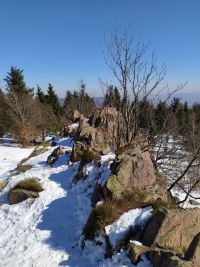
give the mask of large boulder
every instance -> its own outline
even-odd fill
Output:
[[[191,209],[183,210],[175,209],[169,210],[163,209],[157,211],[152,217],[145,229],[143,239],[143,244],[149,246],[155,245],[160,248],[167,249],[179,255],[184,255],[191,245],[194,238],[196,236],[200,233],[200,209]],[[187,258],[191,257],[192,252],[192,248],[188,254]],[[197,244],[199,242],[199,238],[198,240]]]
[[[111,175],[106,182],[104,186],[104,190],[113,198],[123,198],[123,194],[127,189],[134,188],[144,193],[145,197],[149,196],[149,198],[161,198],[166,202],[167,198],[166,180],[164,176],[158,173],[154,166],[150,156],[149,152],[142,152],[139,146],[135,146],[134,148],[128,149],[121,154],[117,156],[115,160],[111,166]]]
[[[39,197],[39,196],[38,192],[36,192],[32,191],[19,188],[12,190],[11,191],[8,196],[9,203],[10,205],[19,203],[29,198],[35,198]]]

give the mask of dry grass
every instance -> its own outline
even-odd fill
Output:
[[[118,219],[122,214],[132,209],[144,207],[147,205],[142,201],[144,196],[141,192],[136,190],[137,189],[131,189],[123,193],[124,196],[123,199],[113,199],[115,200],[106,199],[104,203],[100,206],[96,206],[92,211],[89,217],[83,232],[84,232],[86,239],[94,239],[96,233],[104,229],[106,225],[108,225],[112,223]]]
[[[22,189],[31,191],[36,192],[40,192],[44,190],[39,182],[36,178],[28,178],[30,179],[23,180],[17,183],[12,190],[18,189]]]
[[[5,188],[6,184],[7,183],[1,182],[0,183],[0,192]]]
[[[84,228],[83,232],[87,240],[88,239],[94,239],[97,232],[98,231],[103,230],[105,226],[110,224],[114,221],[115,221],[117,217],[116,218],[115,210],[111,203],[112,202],[105,202],[105,203],[99,206],[95,207],[92,211]]]
[[[22,164],[18,165],[16,171],[13,175],[17,175],[21,173],[25,173],[26,171],[31,169],[32,167],[32,165],[20,165]]]

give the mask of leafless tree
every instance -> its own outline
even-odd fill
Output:
[[[140,101],[149,99],[152,95],[159,87],[165,76],[166,72],[166,67],[164,64],[160,67],[157,66],[157,59],[154,54],[154,53],[149,57],[147,52],[148,44],[143,44],[139,38],[138,42],[128,31],[124,31],[121,33],[115,32],[111,35],[111,39],[106,44],[105,60],[108,66],[114,75],[118,82],[122,91],[123,97],[123,101],[122,114],[123,112],[126,128],[126,142],[129,143],[138,135],[139,131],[138,116],[139,118],[139,103]]]

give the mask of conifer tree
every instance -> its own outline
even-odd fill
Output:
[[[52,85],[49,82],[48,91],[47,89],[46,103],[51,106],[53,111],[56,116],[62,115],[61,114],[61,107],[59,103],[58,97],[54,90]]]
[[[37,90],[36,95],[41,103],[44,104],[46,104],[47,98],[44,93],[38,85],[37,86]]]
[[[113,87],[112,85],[108,87],[106,92],[103,104],[104,108],[105,106],[114,107],[118,110],[120,110],[121,106],[121,97],[119,91],[117,87]]]
[[[24,81],[23,70],[19,69],[16,68],[12,66],[9,72],[4,80],[6,81],[6,88],[8,97],[11,99],[15,96],[28,95],[34,96],[33,95],[33,89],[27,87],[25,82]]]

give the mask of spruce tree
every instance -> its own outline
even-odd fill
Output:
[[[37,86],[37,90],[36,95],[41,103],[44,104],[46,104],[47,98],[44,93],[38,85]]]
[[[12,66],[5,79],[4,79],[6,82],[6,88],[8,97],[11,99],[15,96],[28,95],[33,95],[33,89],[27,87],[25,82],[24,81],[23,70],[19,69],[16,68]]]
[[[120,110],[121,106],[121,97],[119,91],[117,87],[113,87],[112,85],[108,87],[106,92],[103,104],[103,107],[107,106],[110,107],[114,107],[118,110]]]
[[[62,115],[61,114],[61,107],[59,103],[58,97],[54,90],[52,85],[49,83],[48,89],[47,92],[46,103],[51,106],[53,111],[56,116]]]

